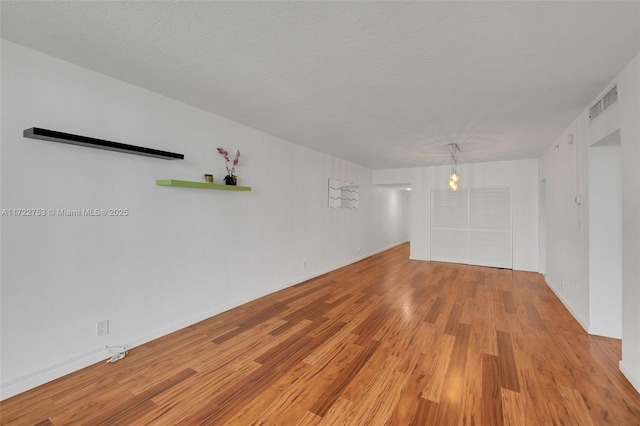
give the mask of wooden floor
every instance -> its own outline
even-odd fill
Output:
[[[434,262],[410,261],[407,244],[242,306],[132,350],[126,358],[114,364],[100,363],[2,402],[1,424],[38,425],[100,424],[117,425],[220,425],[224,424],[335,425],[543,425],[640,424],[640,397],[619,371],[620,341],[587,335],[548,288],[539,274]]]

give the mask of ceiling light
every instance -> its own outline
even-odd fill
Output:
[[[451,161],[451,171],[448,184],[450,191],[457,191],[458,189],[459,176],[457,172],[457,155],[460,151],[458,145],[454,143],[448,145],[450,151]]]

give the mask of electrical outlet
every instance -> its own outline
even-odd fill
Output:
[[[109,321],[107,320],[103,320],[105,321],[101,321],[96,324],[96,336],[99,337],[106,335],[109,333]]]
[[[303,269],[305,269],[306,271],[307,267],[307,261],[304,261],[303,264]]]
[[[561,288],[564,289],[565,287],[565,281],[563,278],[561,281]]]

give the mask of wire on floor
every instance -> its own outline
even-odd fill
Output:
[[[109,363],[113,363],[119,360],[124,358],[127,354],[128,353],[127,349],[123,346],[106,346],[107,350],[111,353],[113,354],[110,359],[109,359],[105,362]]]

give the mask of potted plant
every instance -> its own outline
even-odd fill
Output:
[[[218,147],[217,150],[220,155],[224,157],[225,161],[225,166],[227,171],[227,175],[224,179],[226,185],[231,185],[235,186],[237,183],[237,177],[235,174],[235,167],[238,165],[240,156],[240,150],[237,151],[235,157],[231,163],[228,151],[222,147]],[[230,168],[230,163],[232,164]]]

